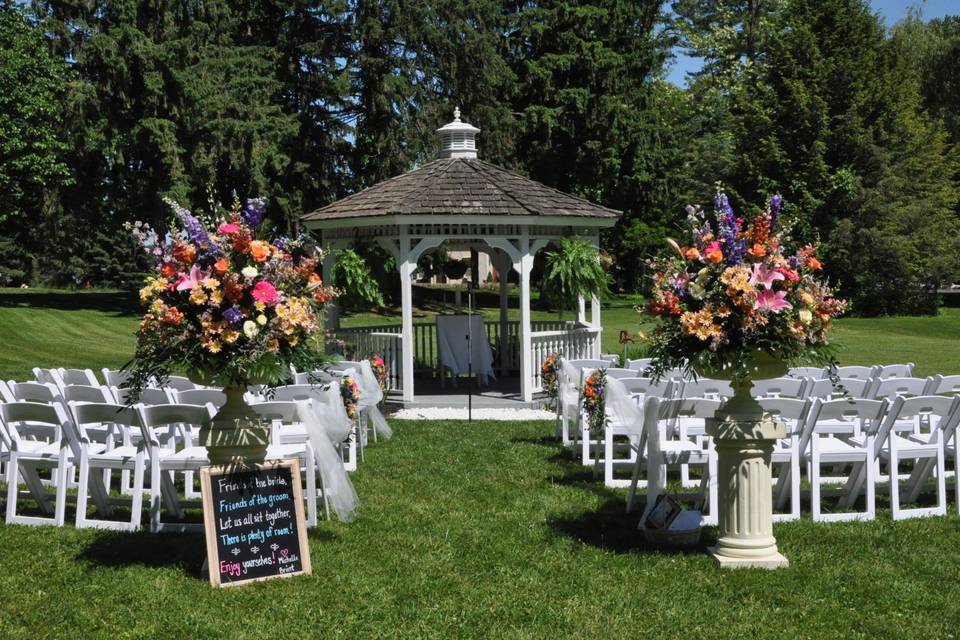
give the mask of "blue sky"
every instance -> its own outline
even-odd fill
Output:
[[[907,0],[870,0],[870,4],[875,11],[884,17],[889,27],[904,17],[908,8],[912,6],[920,6],[923,19],[927,20],[948,15],[960,15],[960,3],[956,0],[929,0],[921,1]],[[677,51],[677,57],[667,76],[668,80],[676,85],[683,86],[685,82],[685,74],[700,68],[700,59],[687,56]]]

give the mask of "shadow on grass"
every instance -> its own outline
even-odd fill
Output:
[[[0,307],[15,307],[66,310],[91,310],[130,316],[139,315],[139,305],[135,294],[131,292],[117,291],[56,291],[50,292],[23,290],[0,290]]]
[[[510,443],[521,444],[528,444],[553,448],[555,449],[559,446],[557,437],[551,434],[538,437],[514,437],[510,439]]]
[[[77,559],[101,568],[120,568],[132,566],[139,566],[156,568],[169,567],[181,569],[185,575],[202,579],[201,570],[206,554],[205,540],[202,534],[184,534],[180,533],[156,534],[148,531],[132,532],[118,532],[106,531],[101,533],[77,555]]]
[[[581,543],[619,554],[635,553],[642,554],[696,555],[705,554],[708,546],[715,544],[716,535],[714,529],[704,529],[699,545],[688,547],[676,547],[656,545],[646,541],[641,531],[637,528],[641,511],[638,507],[630,514],[625,513],[625,502],[619,498],[611,498],[595,511],[584,512],[574,517],[560,517],[548,519],[547,524],[557,533],[571,538]]]

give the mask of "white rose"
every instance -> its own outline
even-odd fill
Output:
[[[811,311],[807,309],[801,309],[798,314],[800,321],[804,324],[809,324],[812,322],[813,316]]]
[[[252,279],[256,277],[259,272],[255,267],[251,266],[247,266],[241,270],[241,274],[248,279]]]
[[[258,334],[260,330],[256,323],[250,320],[244,321],[243,328],[244,334],[251,339]]]
[[[261,326],[266,324],[267,322],[267,318],[264,314],[260,314],[256,319],[256,322]]]

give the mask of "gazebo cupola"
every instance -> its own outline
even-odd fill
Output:
[[[414,402],[414,374],[418,367],[425,371],[434,355],[430,326],[413,324],[413,284],[419,257],[445,243],[451,250],[474,249],[488,254],[500,277],[500,321],[489,323],[501,373],[515,371],[520,374],[519,394],[528,402],[540,387],[539,365],[546,354],[556,351],[568,357],[599,357],[601,332],[599,299],[593,298],[589,322],[582,299],[576,327],[560,329],[555,321],[532,323],[530,313],[531,273],[535,255],[550,243],[569,236],[582,236],[599,247],[599,229],[614,226],[621,213],[560,191],[480,160],[477,156],[476,136],[481,130],[461,120],[458,108],[453,121],[437,129],[440,140],[439,159],[384,181],[301,217],[306,227],[319,232],[324,246],[330,249],[346,247],[360,240],[375,242],[395,257],[401,283],[402,319],[400,326],[339,329],[335,313],[329,319],[338,336],[353,342],[362,357],[376,351],[386,356],[396,388],[402,389],[404,402]],[[519,322],[508,320],[507,271],[517,270],[520,284]],[[331,250],[324,264],[324,278],[330,282],[335,256]]]

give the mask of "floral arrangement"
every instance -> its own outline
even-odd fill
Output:
[[[598,369],[591,373],[585,381],[583,389],[583,403],[584,411],[587,417],[587,424],[591,432],[596,434],[602,431],[606,423],[604,392],[606,384],[606,369]]]
[[[382,391],[386,393],[389,387],[389,383],[388,372],[384,358],[380,354],[375,354],[370,359],[371,367]]]
[[[324,255],[308,238],[266,238],[259,232],[265,211],[265,200],[251,198],[242,209],[238,204],[220,220],[213,233],[188,210],[168,200],[176,216],[164,238],[142,222],[128,227],[152,260],[154,271],[140,291],[140,299],[147,309],[139,325],[135,358],[124,367],[130,371],[131,397],[135,399],[151,378],[163,379],[175,371],[181,371],[215,385],[235,386],[253,383],[277,384],[289,378],[291,365],[300,370],[314,370],[327,361],[319,340],[323,305],[335,295],[335,290],[324,286],[318,270]]]
[[[669,239],[674,255],[652,261],[654,292],[645,309],[663,320],[650,336],[651,374],[657,376],[672,368],[727,368],[734,380],[748,379],[753,356],[759,349],[787,363],[835,364],[835,357],[826,335],[833,319],[845,312],[847,302],[837,298],[819,274],[822,267],[811,244],[790,250],[789,234],[776,232],[783,199],[778,195],[771,198],[767,207],[746,224],[744,218],[736,216],[725,193],[718,189],[712,217],[695,207],[686,207],[692,236],[685,247]]]
[[[545,359],[541,366],[541,375],[542,387],[550,404],[555,403],[558,397],[558,373],[560,356],[556,353],[551,353]]]
[[[351,419],[356,419],[358,415],[358,404],[360,397],[360,390],[356,381],[351,376],[347,375],[342,377],[340,384],[340,392],[347,415]]]

